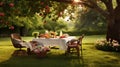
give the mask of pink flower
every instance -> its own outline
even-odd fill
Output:
[[[118,41],[114,40],[112,42],[113,46],[119,46],[119,45]]]
[[[0,16],[4,16],[6,15],[2,12],[0,12]]]
[[[10,26],[9,29],[14,30],[14,26]]]
[[[10,3],[9,5],[10,7],[14,7],[14,3]]]
[[[45,2],[40,2],[40,5],[43,5],[44,3]]]
[[[2,2],[0,2],[0,6],[3,6],[4,3]]]

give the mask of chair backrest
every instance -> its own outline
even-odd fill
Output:
[[[21,40],[22,42],[22,40],[19,34],[15,33],[11,34],[10,38],[11,36],[11,41],[14,47],[17,48],[22,48],[22,44],[21,46],[20,41],[16,40],[17,39]]]
[[[82,35],[77,39],[73,39],[67,42],[67,45],[78,45],[82,46],[82,41],[84,37],[84,35]]]
[[[21,38],[19,34],[15,33],[13,33],[12,35],[11,33],[11,38],[14,38],[22,40],[21,39]]]
[[[84,37],[84,34],[82,35],[78,38],[78,43],[81,47],[82,45],[82,41]]]
[[[78,40],[77,39],[73,39],[70,41],[71,45],[77,45],[78,44]]]

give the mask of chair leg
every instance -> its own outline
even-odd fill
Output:
[[[19,50],[21,51],[23,49],[20,48]]]
[[[27,54],[30,55],[31,53],[30,48],[27,48]]]
[[[70,49],[69,46],[65,52],[65,56],[67,56],[68,53],[69,55],[70,51]]]
[[[79,47],[76,47],[78,57],[79,55],[80,57]]]
[[[71,49],[69,46],[65,52],[65,55],[75,53],[73,54],[77,54],[77,56],[80,56],[80,51],[79,47],[72,47]]]

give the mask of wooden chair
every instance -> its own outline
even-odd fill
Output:
[[[25,46],[22,46],[20,42],[21,41],[15,40],[17,39],[21,40],[22,42],[22,40],[19,34],[15,33],[14,33],[12,34],[11,35],[11,41],[12,43],[15,48],[19,48],[20,51],[22,49],[20,48],[25,48]]]
[[[79,45],[81,52],[82,50],[82,41],[84,37],[84,34],[78,38],[78,45]]]
[[[23,41],[24,42],[20,36],[19,34],[15,33],[11,34],[10,38],[11,36],[11,41],[13,45],[15,48],[19,48],[19,50],[16,50],[14,53],[14,55],[20,55],[24,54],[25,55],[26,54],[27,55],[26,51],[21,49],[23,48],[27,48],[24,46],[22,46],[21,41]],[[26,49],[29,50],[29,49],[30,48]],[[18,40],[17,41],[17,39],[18,39]],[[28,51],[27,50],[27,52],[28,52]]]
[[[82,40],[84,36],[83,34],[82,37],[81,35],[78,39],[74,39],[68,42],[67,44],[68,46],[67,47],[67,51],[66,49],[65,55],[69,54],[73,54],[73,53],[78,55],[76,56],[80,56],[80,51],[82,51]]]

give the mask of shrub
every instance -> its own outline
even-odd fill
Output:
[[[109,40],[109,42],[103,39],[99,40],[97,40],[95,44],[95,47],[100,50],[109,51],[120,51],[120,46],[117,42],[116,44],[117,41],[113,40],[111,43]]]

